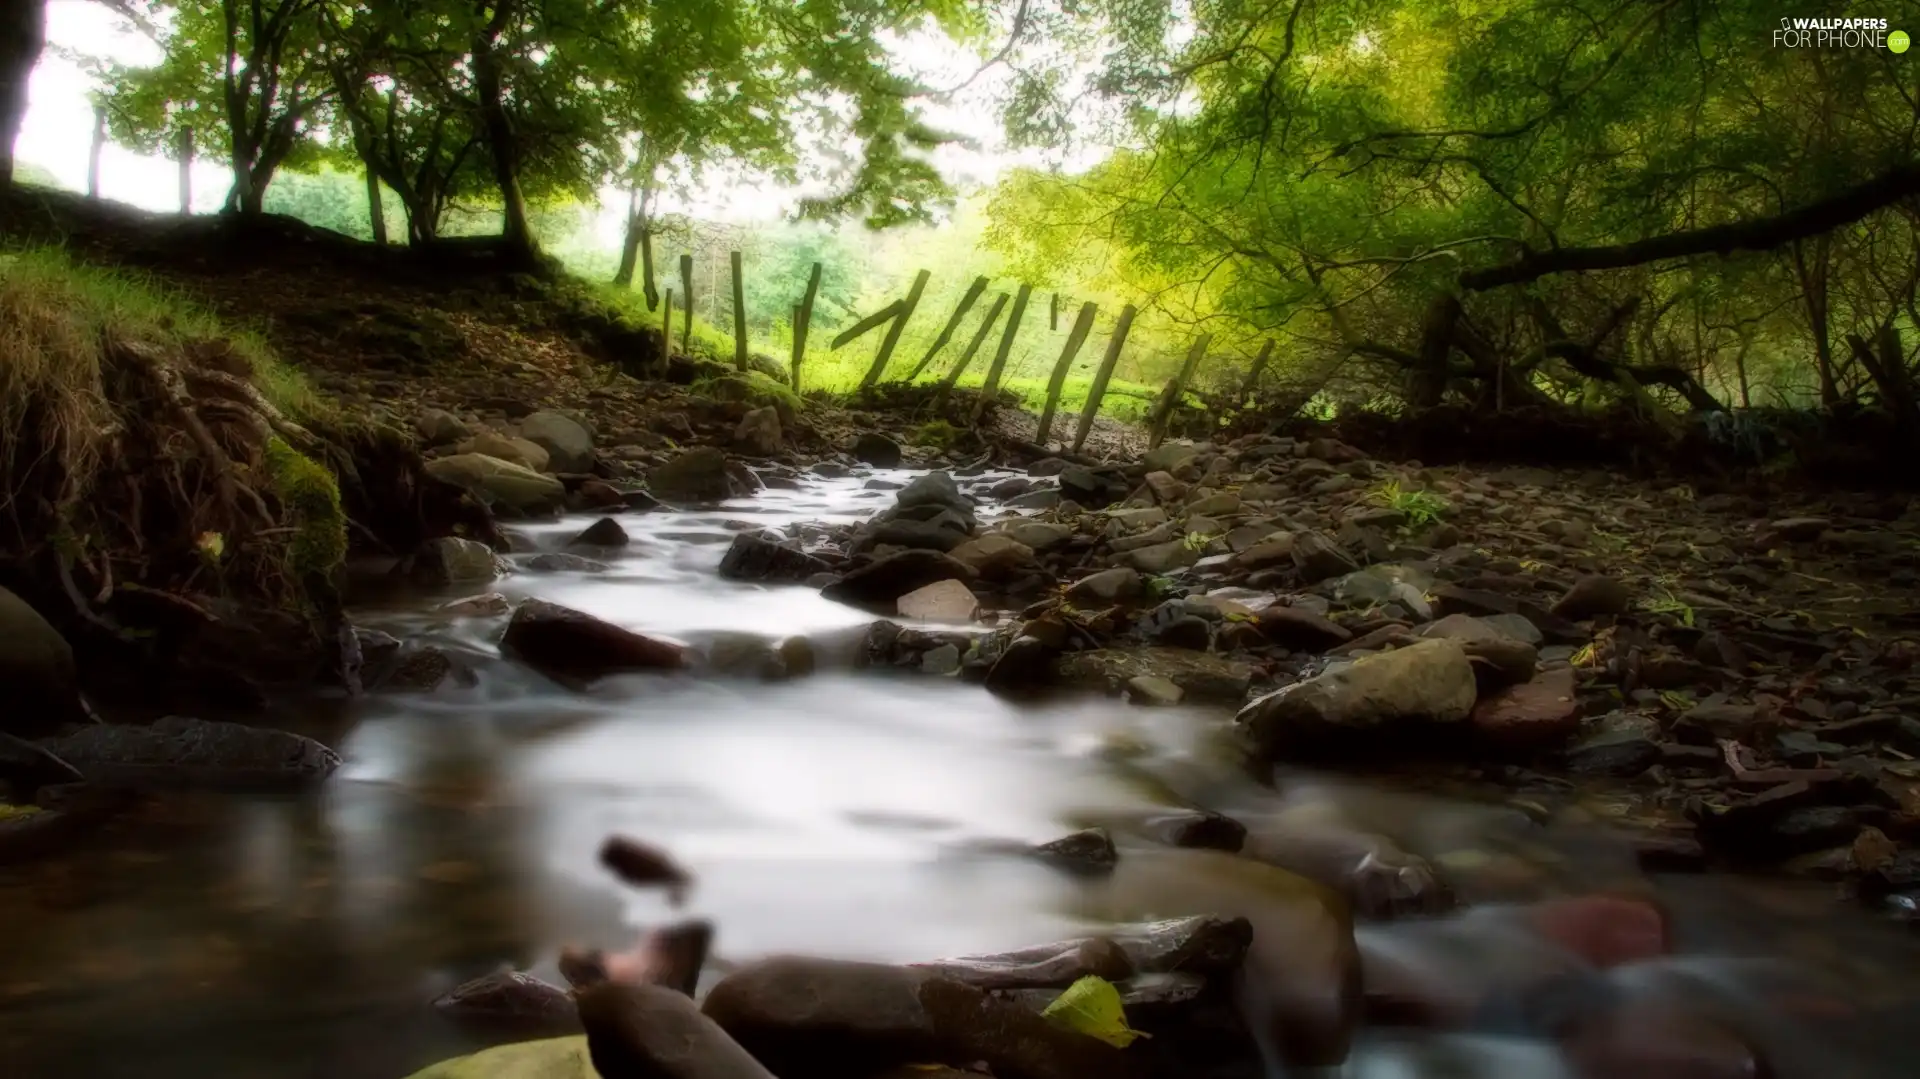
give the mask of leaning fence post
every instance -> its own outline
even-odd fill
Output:
[[[918,272],[907,296],[901,303],[899,312],[889,329],[869,370],[859,386],[863,391],[877,384],[901,336],[906,324],[911,317],[930,277],[930,271],[922,269]]]
[[[1212,335],[1206,332],[1196,339],[1180,371],[1174,380],[1169,383],[1164,400],[1153,421],[1149,443],[1149,449],[1157,448],[1164,439],[1170,420],[1209,345]]]
[[[693,257],[691,253],[681,254],[679,261],[682,284],[682,301],[684,309],[682,339],[682,349],[690,354],[691,328],[695,299],[693,284]]]
[[[978,276],[971,284],[933,344],[904,380],[910,382],[919,377],[939,352],[949,341],[956,328],[989,284],[987,276]]]
[[[1136,308],[1131,304],[1124,306],[1109,342],[1108,349],[1089,390],[1088,399],[1080,417],[1072,447],[1072,452],[1079,453],[1087,440],[1136,314]]]
[[[1065,380],[1073,362],[1091,329],[1097,305],[1090,301],[1083,304],[1061,355],[1050,378],[1044,408],[1038,425],[1035,442],[1044,446],[1050,431]]]
[[[794,342],[790,373],[792,388],[797,394],[801,388],[800,370],[805,355],[812,311],[822,277],[822,263],[816,262],[812,264],[807,286],[802,299],[796,307],[793,326]]]
[[[984,415],[989,401],[996,395],[1001,378],[1023,318],[1032,290],[1030,285],[1021,284],[1017,290],[999,346],[971,415],[971,421],[977,425]]]
[[[661,334],[663,368],[671,359],[673,299],[673,290],[669,287],[664,292],[664,310]]]

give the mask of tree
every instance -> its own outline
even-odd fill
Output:
[[[11,185],[14,172],[14,149],[28,103],[28,84],[34,67],[45,42],[46,13],[44,0],[0,0],[0,191]]]

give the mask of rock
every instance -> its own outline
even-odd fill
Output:
[[[461,488],[501,517],[526,517],[549,515],[565,504],[565,488],[559,480],[512,463],[480,454],[457,454],[427,461],[423,467],[429,476]]]
[[[720,562],[718,573],[723,579],[766,581],[804,581],[815,574],[830,571],[832,567],[826,560],[779,542],[762,533],[743,532],[736,534]]]
[[[296,787],[324,781],[342,762],[328,747],[304,736],[275,729],[170,716],[147,725],[93,725],[46,744],[48,750],[86,775],[90,782],[112,786],[148,788],[182,786],[227,788]]]
[[[759,678],[764,681],[782,681],[812,673],[816,664],[811,642],[802,636],[773,639],[746,632],[724,632],[714,636],[708,645],[705,656],[707,669],[726,676]]]
[[[1270,759],[1350,752],[1363,746],[1371,753],[1404,752],[1453,739],[1475,705],[1476,695],[1474,672],[1463,648],[1452,640],[1426,640],[1389,652],[1363,657],[1351,665],[1284,688],[1248,704],[1236,717],[1236,724],[1249,735],[1261,753]]]
[[[662,986],[604,981],[577,993],[576,1004],[580,1020],[587,1032],[586,1041],[593,1071],[601,1079],[775,1079],[772,1073],[683,994]]]
[[[1463,614],[1452,614],[1420,628],[1418,635],[1423,638],[1452,640],[1460,644],[1470,658],[1485,665],[1479,668],[1487,673],[1481,680],[1489,689],[1525,682],[1532,677],[1537,664],[1538,651],[1532,646],[1508,636],[1482,619]]]
[[[1138,675],[1128,680],[1126,687],[1130,698],[1138,704],[1165,706],[1178,704],[1184,696],[1184,691],[1171,680],[1155,675]]]
[[[1060,491],[1062,496],[1090,509],[1103,509],[1126,498],[1130,487],[1123,474],[1114,469],[1071,466],[1060,473]]]
[[[651,638],[575,610],[534,598],[525,602],[514,612],[500,645],[503,653],[564,684],[580,684],[619,672],[679,669],[687,663],[680,646]]]
[[[602,842],[598,855],[599,863],[626,884],[638,888],[661,887],[666,889],[672,902],[678,906],[693,882],[691,875],[661,849],[626,836],[612,835]]]
[[[472,434],[466,423],[449,411],[435,408],[425,410],[416,420],[416,429],[428,448],[458,443]]]
[[[733,496],[733,482],[729,475],[726,455],[715,447],[699,447],[680,453],[664,464],[652,468],[647,475],[648,485],[652,494],[665,501],[698,504],[724,501]]]
[[[1570,773],[1580,776],[1606,776],[1629,778],[1640,775],[1659,762],[1662,755],[1660,746],[1642,733],[1632,730],[1609,730],[1586,738],[1567,750],[1563,759],[1563,767]]]
[[[627,496],[611,484],[598,479],[587,479],[571,492],[569,506],[579,511],[616,511],[628,509]]]
[[[1425,859],[1406,851],[1384,836],[1318,822],[1305,823],[1283,819],[1274,826],[1249,829],[1240,851],[1242,856],[1293,872],[1316,882],[1342,896],[1353,910],[1370,920],[1444,913],[1454,907],[1456,899]]]
[[[904,508],[927,505],[943,507],[962,512],[970,518],[972,503],[960,490],[952,473],[942,470],[927,473],[912,479],[896,496],[896,506]]]
[[[750,410],[741,420],[734,433],[735,444],[746,454],[758,457],[771,457],[780,453],[784,445],[778,410],[770,406]]]
[[[484,432],[459,443],[455,448],[458,453],[475,453],[505,461],[536,472],[550,472],[550,456],[546,450],[527,439],[505,436],[490,432]]]
[[[1145,582],[1138,571],[1125,567],[1116,567],[1094,573],[1075,582],[1068,590],[1068,596],[1073,599],[1092,600],[1108,604],[1125,602],[1136,599],[1145,594],[1146,588]]]
[[[898,612],[902,617],[916,620],[951,623],[969,623],[977,617],[979,608],[978,600],[964,582],[956,579],[945,579],[926,585],[898,598],[897,602]]]
[[[1053,667],[1061,652],[1060,645],[1035,635],[1020,634],[1013,637],[989,666],[984,680],[985,688],[996,693],[1015,694],[1042,686],[1051,680]]]
[[[1192,615],[1183,615],[1155,624],[1146,631],[1147,638],[1156,645],[1167,648],[1186,649],[1203,652],[1209,650],[1213,645],[1212,625],[1204,618]]]
[[[877,559],[846,574],[838,581],[821,590],[825,598],[882,614],[895,614],[900,597],[938,581],[951,580],[967,583],[976,578],[972,569],[944,554],[925,550],[907,550]]]
[[[1151,816],[1142,822],[1142,830],[1158,841],[1170,846],[1189,849],[1208,849],[1236,853],[1242,849],[1248,831],[1244,824],[1227,816],[1206,811],[1192,810]]]
[[[1716,1016],[1695,1013],[1674,1001],[1631,1000],[1597,1014],[1582,1017],[1556,1037],[1577,1079],[1613,1079],[1624,1076],[1634,1079],[1751,1079],[1775,1075],[1774,1068],[1746,1037]]]
[[[1118,860],[1118,854],[1111,837],[1102,829],[1095,828],[1085,830],[1033,847],[1031,851],[1032,856],[1046,864],[1074,876],[1102,876],[1112,871]]]
[[[505,595],[497,592],[489,592],[444,603],[435,608],[437,612],[450,617],[496,617],[508,614],[512,606]],[[365,647],[363,643],[362,650],[365,660]]]
[[[1177,648],[1152,647],[1133,649],[1099,649],[1066,653],[1053,661],[1053,679],[1063,685],[1118,694],[1134,677],[1146,675],[1164,678],[1180,687],[1188,700],[1241,703],[1251,680],[1251,669],[1245,664],[1210,653]]]
[[[1252,934],[1242,969],[1238,1003],[1288,1067],[1331,1067],[1345,1060],[1360,1010],[1360,961],[1349,911],[1334,893],[1295,874],[1215,850],[1131,850],[1103,883],[1087,892],[1087,915],[1122,922],[1150,912],[1163,916],[1202,915],[1218,919],[1244,919]],[[1139,970],[1153,969],[1128,947]]]
[[[1672,953],[1672,935],[1666,914],[1651,900],[1621,896],[1589,895],[1545,900],[1519,908],[1515,911],[1534,932],[1595,969],[1608,969],[1657,958]]]
[[[1136,969],[1124,949],[1107,937],[1092,937],[1040,945],[993,955],[961,957],[911,965],[911,969],[922,970],[987,991],[996,991],[1035,988],[1064,989],[1082,977],[1095,976],[1115,983],[1132,976]]]
[[[962,654],[958,645],[951,643],[943,643],[921,654],[919,668],[922,673],[938,676],[944,676],[957,673],[962,666]]]
[[[602,517],[570,540],[567,546],[612,549],[626,547],[630,542],[630,537],[619,522],[609,517]]]
[[[1222,517],[1239,512],[1241,505],[1241,497],[1231,492],[1215,492],[1191,499],[1186,508],[1189,518],[1204,517]]]
[[[1257,612],[1255,624],[1266,639],[1291,650],[1318,652],[1343,644],[1352,639],[1351,631],[1310,610],[1276,603]]]
[[[703,919],[689,919],[647,930],[636,945],[624,951],[609,953],[599,950],[583,951],[568,947],[562,949],[558,963],[562,976],[578,991],[609,981],[626,984],[642,984],[665,987],[692,999],[696,992],[700,973],[706,962],[714,935],[713,922]]]
[[[1799,543],[1817,541],[1832,525],[1827,518],[1813,517],[1793,517],[1774,521],[1765,528],[1765,537],[1775,542]]]
[[[1199,451],[1199,447],[1189,442],[1166,442],[1147,452],[1141,459],[1141,463],[1149,472],[1160,471],[1170,472],[1184,461],[1195,456]]]
[[[1617,616],[1627,612],[1631,605],[1631,594],[1625,585],[1614,577],[1600,574],[1589,574],[1579,578],[1550,609],[1551,614],[1573,621],[1581,621],[1600,616]]]
[[[1283,532],[1274,534],[1237,552],[1234,557],[1232,564],[1237,567],[1249,570],[1258,570],[1292,562],[1295,537],[1292,533]]]
[[[437,1012],[464,1027],[477,1028],[477,1033],[536,1038],[576,1033],[582,1028],[569,991],[522,972],[505,970],[470,980],[432,1001]]]
[[[983,580],[1002,581],[1014,578],[1031,569],[1036,561],[1033,549],[1004,533],[988,533],[962,543],[950,552],[951,557],[974,570]]]
[[[1199,560],[1200,552],[1182,540],[1174,540],[1125,552],[1123,559],[1134,569],[1149,575],[1161,575],[1175,569],[1193,565]]]
[[[31,606],[10,590],[0,586],[0,684],[7,699],[7,707],[0,711],[0,733],[33,738],[52,732],[68,723],[88,721],[90,716],[80,696],[76,661],[69,642]]]
[[[1306,583],[1312,584],[1356,571],[1360,566],[1333,541],[1320,533],[1308,531],[1297,534],[1293,538],[1290,550],[1292,560]]]
[[[867,526],[866,537],[872,545],[887,545],[919,550],[950,552],[969,540],[974,526],[971,517],[951,508],[928,504],[896,508],[875,517]]]
[[[1074,531],[1067,525],[1051,522],[1021,520],[1002,525],[1001,532],[1035,552],[1043,552],[1058,546],[1072,538]]]
[[[594,1075],[587,1040],[584,1036],[576,1035],[519,1042],[498,1046],[460,1057],[444,1060],[412,1074],[406,1079],[551,1079],[556,1076],[571,1079],[586,1079]]]
[[[374,684],[379,690],[395,692],[432,692],[450,680],[471,682],[473,675],[462,666],[444,648],[428,645],[402,651],[379,675]]]
[[[1527,752],[1560,745],[1579,731],[1580,719],[1573,669],[1564,668],[1541,673],[1527,683],[1501,689],[1477,701],[1470,716],[1474,729],[1486,744],[1508,751]]]
[[[527,568],[541,572],[605,572],[609,567],[605,563],[572,553],[562,552],[548,552],[533,556],[526,561]]]
[[[1169,471],[1149,471],[1143,478],[1143,484],[1154,498],[1163,505],[1173,505],[1184,499],[1187,489],[1186,485],[1174,477]]]
[[[1158,507],[1143,507],[1137,508],[1111,510],[1107,512],[1108,519],[1129,531],[1156,527],[1168,523],[1168,517],[1166,511]]]
[[[592,435],[583,425],[571,417],[552,411],[538,411],[520,421],[521,436],[545,450],[555,473],[586,473],[591,471],[594,463],[594,447]]]
[[[843,1079],[910,1064],[945,1064],[963,1068],[982,1061],[999,1079],[1129,1079],[1141,1073],[1135,1058],[1098,1040],[1057,1025],[1013,1003],[995,999],[975,987],[925,971],[868,963],[784,957],[755,962],[726,976],[708,993],[702,1011],[782,1079]]]
[[[875,432],[867,432],[859,435],[852,448],[852,455],[862,463],[879,468],[899,468],[902,461],[902,450],[898,443],[886,436]]]
[[[1013,508],[1048,510],[1058,508],[1062,502],[1060,491],[1052,489],[1038,489],[1008,500],[1006,506]]]

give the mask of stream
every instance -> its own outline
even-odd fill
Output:
[[[1084,933],[1066,882],[1043,865],[965,853],[973,840],[1047,841],[1084,824],[1164,806],[1170,790],[1229,814],[1257,816],[1313,802],[1446,866],[1500,861],[1522,871],[1499,889],[1514,900],[1614,887],[1638,874],[1627,848],[1591,826],[1516,824],[1514,811],[1321,776],[1291,776],[1276,794],[1210,752],[1224,709],[1141,709],[1101,697],[1017,705],[951,679],[854,671],[852,658],[870,615],[823,600],[812,588],[724,582],[713,571],[740,528],[859,520],[884,507],[911,472],[860,472],[695,512],[659,511],[620,518],[634,544],[602,573],[517,573],[489,587],[385,598],[357,610],[357,623],[455,651],[478,672],[475,685],[318,704],[284,722],[337,748],[347,763],[320,791],[300,796],[178,795],[73,856],[0,872],[0,1075],[10,1079],[392,1079],[478,1045],[427,1005],[461,981],[511,964],[554,982],[560,945],[625,946],[640,928],[695,913],[717,924],[716,956],[734,962],[779,950],[902,962],[1015,947]],[[1716,1007],[1762,1040],[1779,1076],[1890,1077],[1916,1074],[1920,950],[1905,929],[1835,900],[1830,887],[1693,875],[1652,882],[1674,915],[1679,955],[1614,980]],[[571,693],[497,658],[504,618],[449,618],[433,609],[447,600],[489,590],[550,600],[701,649],[728,632],[812,639],[820,669],[783,684],[691,674],[619,676]],[[1341,1077],[1554,1079],[1571,1073],[1560,1052],[1491,1025],[1487,1034],[1365,1033]],[[1418,959],[1463,985],[1498,979],[1516,957],[1492,935],[1403,934],[1394,926],[1362,926],[1362,947]],[[698,877],[686,912],[619,884],[596,863],[599,842],[617,830],[665,847]],[[518,527],[544,550],[557,550],[591,518]],[[965,480],[981,491],[1005,472]]]

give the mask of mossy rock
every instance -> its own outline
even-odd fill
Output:
[[[915,429],[910,436],[910,441],[914,446],[946,449],[953,445],[962,433],[961,429],[945,420],[934,420]]]
[[[771,406],[778,410],[783,423],[790,423],[803,407],[803,400],[786,385],[756,371],[743,375],[733,372],[699,380],[690,387],[691,392],[717,400],[741,402],[757,406]]]
[[[287,548],[287,567],[295,580],[306,580],[313,576],[327,577],[344,562],[348,550],[347,518],[343,509],[338,481],[332,472],[275,437],[265,447],[264,460],[273,491],[291,515],[293,532]]]
[[[407,1079],[600,1079],[592,1065],[585,1035],[576,1035],[500,1046],[466,1056],[443,1061],[413,1074]]]

